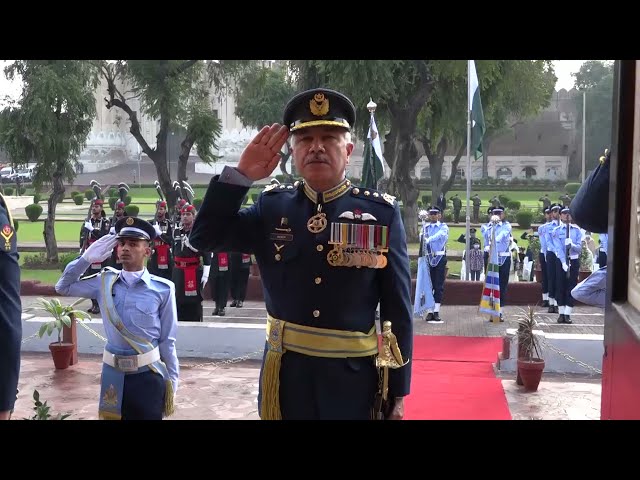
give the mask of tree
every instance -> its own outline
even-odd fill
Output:
[[[101,62],[100,70],[107,87],[107,95],[104,100],[108,109],[118,107],[127,114],[131,124],[130,131],[146,155],[153,161],[162,190],[170,205],[175,204],[176,194],[173,189],[168,164],[167,140],[172,130],[184,133],[178,160],[178,181],[187,181],[186,166],[192,147],[196,144],[199,157],[206,163],[214,162],[217,158],[212,152],[217,149],[216,141],[222,131],[221,123],[211,108],[210,94],[212,89],[216,93],[223,92],[242,69],[246,62],[230,60],[220,61],[184,60],[119,60],[115,62]],[[125,88],[130,88],[134,98],[139,98],[141,112],[160,123],[155,146],[149,145],[142,134],[137,112],[132,109]]]
[[[576,127],[578,131],[578,142],[582,143],[583,121],[583,91],[586,96],[585,170],[595,169],[599,158],[603,153],[605,148],[611,148],[612,120],[613,70],[613,63],[598,61],[588,61],[583,63],[578,72],[572,74],[575,78],[575,87],[582,93],[575,97],[577,112]],[[581,168],[581,158],[576,158],[569,166],[569,178],[580,178]]]
[[[282,122],[282,116],[285,105],[295,92],[295,88],[286,73],[286,66],[271,68],[258,64],[247,70],[238,83],[236,91],[236,114],[244,125],[260,129],[264,126]],[[289,175],[286,169],[286,165],[292,153],[288,141],[285,146],[286,151],[281,153],[282,159],[280,163],[280,168],[283,175]]]
[[[48,211],[44,226],[44,235],[47,259],[51,263],[58,263],[58,253],[55,232],[56,205],[64,198],[65,189],[63,181],[72,182],[75,177],[74,163],[84,147],[95,116],[95,100],[94,94],[98,81],[98,73],[94,63],[88,61],[66,60],[20,60],[13,63],[4,70],[7,78],[12,79],[19,74],[23,82],[22,94],[16,105],[6,106],[1,115],[0,142],[12,160],[13,165],[26,164],[33,160],[37,163],[33,184],[36,189],[49,182],[53,188],[48,200]]]

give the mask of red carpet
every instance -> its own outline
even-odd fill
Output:
[[[482,337],[421,336],[414,336],[414,344],[411,393],[405,400],[405,420],[510,420],[511,416],[500,379],[495,377],[491,364],[496,361],[497,354],[502,348],[502,338]]]

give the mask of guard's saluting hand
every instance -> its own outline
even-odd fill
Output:
[[[116,235],[105,235],[90,245],[88,249],[84,253],[82,257],[91,263],[101,262],[110,257],[117,242]]]
[[[288,137],[289,133],[288,127],[275,123],[272,125],[263,127],[260,131],[247,146],[242,153],[237,168],[237,170],[251,180],[256,181],[270,176],[280,162],[281,158],[280,152]]]

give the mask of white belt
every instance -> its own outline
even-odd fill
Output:
[[[508,257],[512,255],[510,252],[501,252],[500,251],[499,256],[505,257]]]
[[[607,250],[603,248],[599,248],[599,251],[606,253],[607,251]]]
[[[117,355],[109,352],[105,349],[103,353],[103,362],[123,372],[134,372],[143,367],[160,360],[160,355],[159,348],[155,347],[154,349],[143,354],[135,355]]]
[[[446,253],[446,251],[439,251],[435,252],[435,255],[445,255]]]
[[[571,260],[576,259],[580,258],[579,257],[579,255],[577,254],[575,255],[571,255],[570,258]]]
[[[485,252],[489,252],[490,248],[489,246],[486,246],[484,249]]]

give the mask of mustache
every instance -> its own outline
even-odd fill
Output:
[[[329,163],[329,161],[327,155],[323,154],[315,153],[314,153],[307,155],[304,159],[304,163],[305,165],[311,163],[318,162],[325,163]]]

